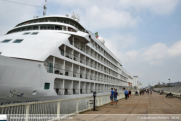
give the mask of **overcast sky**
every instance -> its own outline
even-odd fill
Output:
[[[130,74],[134,76],[138,76],[139,81],[145,86],[149,84],[155,84],[159,82],[168,82],[169,77],[172,82],[176,82],[181,81],[181,1],[177,0],[116,0],[112,1],[108,0],[48,0],[47,4],[48,8],[47,15],[63,15],[68,14],[70,15],[74,12],[79,14],[81,20],[80,23],[87,29],[94,33],[98,31],[99,35],[105,39],[105,44],[120,60],[122,62],[123,68],[127,70]],[[34,15],[35,16],[42,16],[43,7],[37,7],[27,6],[6,1],[0,0],[0,35],[4,35],[7,31],[11,29],[17,24],[28,19],[32,19]],[[27,4],[39,6],[43,6],[45,0],[10,0],[12,1],[19,2]]]

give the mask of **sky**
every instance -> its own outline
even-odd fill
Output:
[[[80,23],[87,29],[93,32],[93,33],[98,32],[99,36],[103,37],[105,41],[105,45],[113,52],[122,63],[124,69],[125,69],[133,76],[138,76],[138,81],[142,83],[142,87],[149,85],[147,84],[153,85],[164,82],[165,83],[169,82],[168,79],[172,82],[176,82],[181,81],[181,13],[181,0],[116,0],[112,1],[108,0],[48,0],[47,3],[48,10],[47,11],[47,15],[67,15],[71,16],[73,12],[80,16]],[[42,16],[43,10],[44,0],[5,0],[0,0],[0,36],[4,35],[8,31],[16,25],[21,22],[33,18],[33,16]],[[18,2],[36,6],[31,6],[14,3],[12,2]]]

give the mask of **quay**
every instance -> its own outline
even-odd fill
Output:
[[[118,106],[111,106],[108,104],[99,108],[98,107],[98,111],[87,111],[80,114],[181,114],[181,100],[177,98],[166,98],[166,96],[164,95],[160,95],[157,93],[153,92],[152,95],[144,94],[145,95],[133,96],[132,97],[127,99],[128,100],[122,99],[118,101]]]
[[[170,116],[170,120],[171,120],[171,116],[180,116],[177,120],[181,120],[181,116],[176,114],[181,114],[181,100],[177,98],[166,98],[166,96],[164,95],[160,95],[157,93],[153,92],[152,95],[145,94],[143,95],[136,96],[132,96],[126,100],[124,98],[119,100],[118,103],[118,107],[107,104],[98,108],[97,107],[97,111],[86,111],[81,113],[81,115],[79,115],[73,116],[73,119],[76,120],[82,120],[86,121],[95,120],[100,120],[107,121],[109,120],[116,121],[120,120],[127,121],[131,120],[129,121],[135,120],[133,121],[139,120],[137,116],[141,116],[136,114],[147,114],[147,116],[151,115],[152,116]],[[123,115],[125,114],[132,114],[130,115]],[[117,114],[121,114],[122,115],[117,115]],[[145,119],[146,121],[148,120],[146,119]],[[165,119],[165,120],[169,121],[166,119]]]

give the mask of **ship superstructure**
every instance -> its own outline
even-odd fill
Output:
[[[57,96],[59,97],[67,95],[69,96],[85,94],[90,94],[94,91],[102,94],[110,92],[110,88],[115,88],[121,91],[126,87],[131,85],[133,82],[133,77],[122,68],[122,63],[110,51],[104,44],[104,39],[100,37],[96,38],[94,34],[87,30],[75,19],[65,16],[43,16],[45,17],[35,18],[18,24],[5,35],[0,37],[0,97],[5,98],[5,97],[12,98],[16,96],[34,98],[42,96]]]

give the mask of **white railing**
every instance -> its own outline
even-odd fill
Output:
[[[19,115],[23,114],[27,116],[33,114],[43,115],[56,114],[58,118],[60,116],[58,115],[76,114],[80,114],[78,113],[88,110],[90,110],[94,107],[92,106],[94,105],[90,104],[93,99],[92,95],[91,97],[86,97],[69,99],[65,99],[48,101],[30,102],[26,103],[12,104],[4,105],[0,106],[0,114],[10,114]],[[99,96],[96,97],[96,106],[102,106],[106,104],[110,103],[110,96],[108,93],[107,95],[103,95]],[[125,98],[124,93],[119,93],[119,96],[116,98],[120,99]],[[132,92],[134,93],[133,90]],[[27,119],[26,121],[28,121]]]

